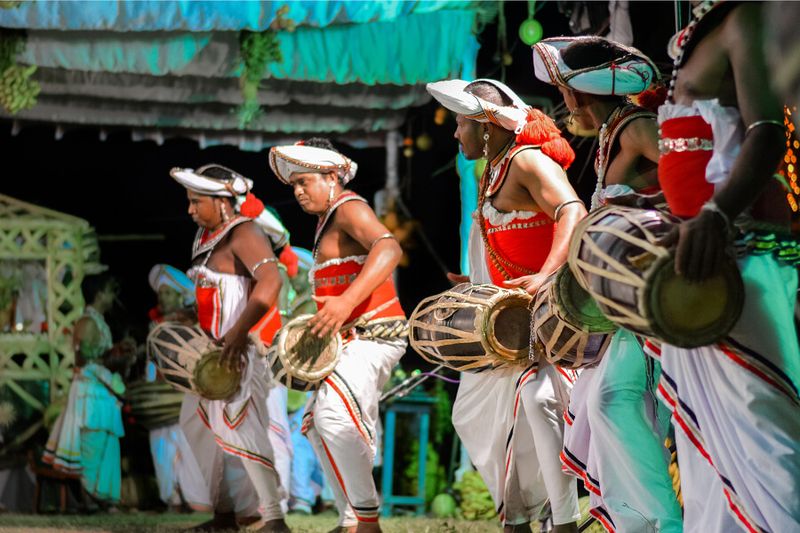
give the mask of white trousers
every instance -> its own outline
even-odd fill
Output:
[[[182,496],[188,505],[197,511],[207,511],[211,509],[208,487],[203,477],[196,459],[179,423],[151,430],[150,435],[150,444],[156,477],[158,483],[160,499],[165,503],[171,505],[180,505]]]
[[[269,389],[267,397],[267,411],[269,415],[269,426],[268,430],[269,440],[273,450],[275,467],[279,475],[282,491],[281,508],[285,514],[288,510],[292,467],[293,451],[290,426],[287,407],[288,397],[288,389],[283,385],[273,381],[273,386]]]
[[[332,374],[326,378],[316,392],[309,406],[304,424],[305,432],[322,464],[326,478],[333,491],[339,515],[339,526],[353,527],[360,522],[377,522],[379,513],[379,496],[372,477],[373,463],[376,451],[376,434],[379,416],[379,396],[394,367],[405,352],[407,341],[403,339],[386,340],[353,340],[345,345],[340,360]]]
[[[667,345],[662,346],[662,374],[658,392],[672,411],[685,506],[685,532],[729,532],[733,519],[742,529],[781,532],[800,531],[800,406],[796,386],[800,379],[800,355],[793,317],[797,286],[796,269],[780,264],[771,256],[746,256],[738,261],[745,287],[745,303],[742,315],[728,338],[717,345],[693,349],[681,349]]]
[[[669,427],[669,411],[662,406],[655,396],[655,384],[660,374],[660,364],[645,354],[637,338],[629,331],[620,328],[613,337],[607,352],[598,366],[587,398],[588,418],[591,431],[592,462],[599,482],[603,507],[610,517],[614,530],[622,532],[649,532],[680,533],[682,529],[681,509],[676,497],[669,472],[669,455],[664,443]]]
[[[230,401],[211,401],[188,395],[194,398],[195,414],[187,412],[187,400],[182,407],[181,424],[197,458],[210,490],[211,499],[217,511],[231,506],[224,500],[233,489],[229,490],[222,481],[230,477],[226,471],[233,462],[224,458],[230,456],[237,458],[244,469],[257,495],[259,513],[264,520],[282,518],[281,500],[285,498],[281,491],[279,477],[274,465],[274,456],[268,432],[269,420],[267,409],[267,373],[264,361],[251,350],[248,356],[248,364],[240,392]],[[207,429],[206,435],[202,435],[202,429],[193,418],[199,420]],[[234,508],[239,502],[233,499]],[[209,436],[214,438],[212,447]]]
[[[471,459],[490,491],[501,519],[506,524],[522,524],[538,519],[545,502],[549,499],[555,524],[574,522],[580,518],[575,479],[562,472],[559,457],[563,441],[563,413],[568,402],[574,374],[543,363],[541,367],[535,364],[522,371],[515,369],[503,369],[487,371],[475,374],[463,372],[453,410],[453,424]]]

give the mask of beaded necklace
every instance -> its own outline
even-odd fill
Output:
[[[593,211],[601,206],[600,199],[605,183],[606,166],[608,154],[606,150],[606,144],[608,140],[607,130],[609,124],[614,123],[625,106],[625,103],[616,107],[602,125],[599,132],[598,139],[597,168],[596,166],[597,176],[597,181],[594,193],[591,198],[590,210]]]
[[[667,99],[668,102],[673,102],[674,90],[679,69],[682,65],[686,46],[701,19],[715,6],[716,0],[706,0],[692,11],[692,18],[684,30],[681,31],[677,38],[678,53],[677,53],[673,63],[673,68],[668,90]]]

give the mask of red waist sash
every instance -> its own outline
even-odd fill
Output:
[[[706,181],[706,168],[712,156],[712,150],[695,150],[677,151],[673,150],[660,156],[658,167],[658,179],[671,212],[683,218],[691,218],[698,214],[702,205],[713,196],[714,186]],[[696,138],[713,140],[712,128],[700,115],[666,120],[661,125],[661,139],[685,139]]]
[[[516,218],[509,223],[498,226],[493,225],[488,219],[484,218],[485,233],[491,249],[487,251],[487,263],[492,282],[497,285],[502,285],[502,281],[538,272],[541,268],[550,252],[552,246],[555,229],[555,222],[544,213],[538,213],[534,216],[526,219]]]
[[[405,318],[405,314],[399,302],[393,280],[390,276],[371,294],[363,301],[356,306],[346,323],[351,323],[366,314],[369,321],[381,318]],[[363,268],[363,264],[355,260],[351,259],[340,263],[329,265],[314,271],[315,296],[338,296],[344,293]],[[325,304],[318,304],[319,309],[323,308]]]
[[[204,287],[197,285],[195,290],[197,303],[199,326],[216,340],[221,338],[222,310],[219,287]],[[281,317],[276,304],[251,328],[251,332],[259,330],[259,336],[264,343],[270,345],[276,333],[282,326]]]

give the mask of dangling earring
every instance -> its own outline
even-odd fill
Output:
[[[566,127],[570,127],[574,125],[575,111],[577,110],[571,110],[567,118],[565,123]]]
[[[488,131],[484,133],[483,138],[484,142],[483,153],[483,157],[488,160],[488,142],[490,137]]]
[[[335,183],[330,181],[329,186],[330,187],[329,192],[328,206],[329,208],[332,204],[334,199],[334,195]]]
[[[220,214],[223,221],[225,223],[229,222],[230,218],[225,207],[225,203],[221,201],[220,206]]]

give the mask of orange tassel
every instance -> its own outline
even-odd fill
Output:
[[[240,208],[240,213],[244,216],[250,218],[257,218],[264,209],[264,204],[256,197],[252,193],[248,193],[245,200]]]
[[[530,107],[528,114],[527,121],[521,132],[516,136],[516,144],[521,145],[535,145],[540,146],[543,153],[548,156],[566,170],[571,165],[575,158],[575,154],[568,142],[562,136],[554,121],[540,110]]]
[[[299,258],[290,245],[287,244],[280,253],[279,260],[287,269],[287,274],[290,278],[294,278],[298,274],[299,268]]]

